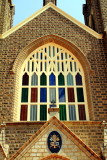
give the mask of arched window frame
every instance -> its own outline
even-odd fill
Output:
[[[57,45],[53,43],[49,43],[47,44],[42,46],[33,51],[27,58],[23,64],[22,67],[20,77],[21,77],[20,82],[20,87],[22,83],[23,68],[25,64],[31,56],[32,55],[36,52],[42,48],[46,47],[50,45],[50,46],[54,46],[60,48],[66,52],[67,54],[72,55],[76,62],[78,63],[81,70],[81,74],[83,78],[83,82],[84,94],[85,104],[87,107],[85,107],[86,113],[86,120],[89,120],[88,107],[88,106],[86,94],[86,90],[85,81],[83,69],[80,63],[76,57],[68,50],[64,48],[61,46]],[[30,115],[28,114],[27,118],[28,122],[30,119]],[[47,121],[49,119],[48,110],[47,113],[48,117],[47,115]],[[69,120],[68,117],[68,110],[67,113],[67,122]],[[78,110],[76,110],[76,115],[78,115]],[[40,89],[38,92],[38,95],[40,95]],[[40,81],[40,77],[38,77],[38,81]],[[39,122],[40,118],[39,116],[37,120],[38,120]],[[77,89],[75,87],[74,92],[77,92],[75,90]],[[49,95],[49,90],[46,92],[48,92],[47,95]],[[20,115],[20,108],[19,110],[19,114],[17,115]],[[58,97],[58,93],[55,94],[57,94],[56,97]],[[19,99],[21,99],[21,96],[19,96]],[[40,111],[40,107],[38,111],[39,113]],[[29,113],[29,107],[28,109],[28,113]],[[67,92],[67,89],[64,91]],[[49,96],[46,98],[49,99]],[[20,92],[21,94],[21,90],[20,88]],[[77,119],[78,120],[79,120],[78,116]],[[78,104],[76,103],[75,103],[76,105]]]

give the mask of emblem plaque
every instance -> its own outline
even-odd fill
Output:
[[[60,135],[57,131],[53,131],[49,134],[48,139],[47,141],[49,150],[53,153],[58,153],[60,151],[62,144],[62,139]]]

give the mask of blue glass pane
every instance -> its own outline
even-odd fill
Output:
[[[69,105],[69,120],[76,120],[76,116],[75,105]]]
[[[65,102],[65,88],[59,88],[59,102]]]
[[[69,73],[67,76],[67,85],[74,85],[73,78],[73,76]]]
[[[52,85],[56,85],[56,81],[55,76],[53,73],[49,76],[49,84]]]
[[[41,88],[40,91],[40,102],[47,102],[47,89],[45,88]]]

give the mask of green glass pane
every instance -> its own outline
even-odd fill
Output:
[[[59,105],[60,111],[60,120],[66,120],[66,105]]]
[[[22,91],[21,102],[28,102],[28,88],[22,88]]]
[[[65,85],[64,77],[62,73],[60,73],[58,77],[58,85],[60,86]]]
[[[40,85],[47,85],[47,79],[45,74],[43,73],[40,77]]]
[[[47,120],[47,105],[40,105],[40,120],[42,121]]]
[[[84,102],[84,101],[83,88],[77,88],[77,98],[78,102]]]

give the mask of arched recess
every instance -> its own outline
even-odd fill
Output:
[[[18,120],[17,115],[18,98],[19,88],[19,84],[20,80],[19,73],[23,64],[26,59],[30,54],[31,53],[36,49],[40,47],[45,44],[52,42],[63,47],[64,48],[68,50],[77,58],[81,65],[84,71],[85,82],[86,86],[86,91],[88,99],[87,98],[88,103],[88,107],[89,115],[90,120],[93,120],[93,115],[92,100],[90,84],[90,80],[89,80],[90,75],[92,72],[89,62],[87,58],[83,52],[79,49],[72,43],[61,37],[54,35],[48,35],[35,40],[30,44],[23,49],[19,54],[15,61],[13,66],[12,71],[15,75],[15,92],[14,107],[13,120]]]
[[[71,160],[69,158],[59,155],[55,154],[51,154],[53,155],[50,155],[41,159],[42,160]]]

